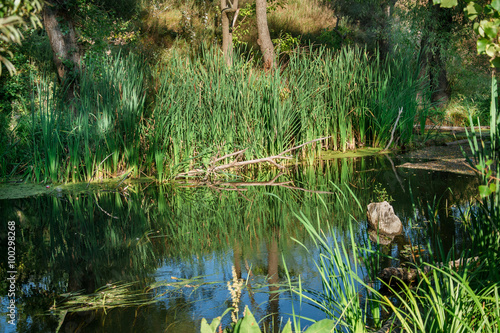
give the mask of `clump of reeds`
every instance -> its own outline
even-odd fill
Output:
[[[438,250],[442,248],[439,240],[428,244],[427,248],[431,254],[431,263],[421,262],[415,265],[418,272],[418,281],[414,287],[403,281],[398,281],[397,288],[380,281],[373,280],[377,269],[377,265],[363,267],[361,262],[368,264],[372,262],[368,256],[375,254],[375,257],[382,255],[375,249],[369,248],[364,250],[356,242],[351,229],[346,240],[342,241],[332,232],[332,237],[327,237],[302,214],[299,219],[313,239],[315,246],[320,249],[320,258],[314,262],[322,282],[322,290],[307,290],[300,288],[291,288],[301,298],[323,311],[327,317],[336,320],[333,331],[369,332],[373,331],[367,323],[371,321],[389,331],[396,331],[401,328],[406,332],[498,332],[500,328],[500,287],[495,257],[498,252],[498,242],[491,242],[491,227],[485,234],[473,229],[478,226],[473,226],[467,232],[473,232],[472,252],[465,251],[458,261],[450,261],[450,256]],[[383,309],[389,309],[391,315],[385,322],[379,317]],[[374,286],[384,285],[392,293],[390,298]],[[485,217],[481,207],[473,214]],[[438,222],[431,220],[431,227]],[[479,256],[472,257],[475,250]],[[486,244],[490,251],[484,251]],[[296,326],[300,327],[300,322],[296,322]]]
[[[132,176],[143,174],[154,176],[160,181],[172,179],[179,173],[201,165],[206,165],[213,159],[246,148],[243,158],[260,158],[274,155],[305,142],[324,137],[329,138],[294,151],[295,157],[312,159],[323,149],[348,150],[367,145],[384,147],[390,138],[391,130],[396,125],[394,143],[401,145],[412,141],[414,122],[425,109],[418,106],[416,95],[418,86],[416,64],[407,57],[382,60],[378,54],[368,54],[363,48],[347,47],[338,52],[326,49],[297,50],[290,54],[288,63],[280,69],[267,74],[255,68],[251,60],[235,54],[232,67],[226,66],[220,52],[216,48],[203,47],[197,56],[186,57],[173,53],[167,65],[156,68],[152,86],[147,84],[152,77],[147,66],[134,54],[87,59],[80,79],[78,96],[69,104],[50,79],[39,80],[31,102],[31,140],[27,148],[31,156],[24,161],[24,172],[35,181],[69,182],[88,181],[125,174]],[[394,119],[401,107],[403,111],[400,121],[395,125]],[[148,88],[153,96],[146,105]]]
[[[416,95],[418,84],[416,68],[409,59],[403,57],[398,60],[381,60],[378,54],[370,55],[362,48],[348,47],[337,53],[327,49],[311,50],[298,50],[290,56],[289,62],[283,68],[267,75],[253,68],[247,59],[236,56],[232,68],[227,67],[217,50],[204,48],[201,56],[188,59],[173,55],[168,66],[159,71],[156,97],[150,142],[154,148],[154,159],[159,179],[164,179],[167,175],[188,169],[198,163],[205,163],[218,152],[219,156],[244,148],[249,148],[245,153],[247,158],[271,156],[301,143],[322,137],[331,137],[322,143],[305,149],[297,154],[304,157],[307,149],[317,152],[322,148],[346,150],[369,144],[379,146],[386,144],[399,109],[403,107],[403,113],[395,131],[398,144],[407,143],[412,140],[414,123],[419,113]]]
[[[81,76],[79,95],[69,104],[47,77],[36,84],[37,94],[33,96],[31,104],[32,114],[32,136],[31,149],[33,153],[31,162],[33,166],[31,176],[36,181],[66,182],[71,181],[89,181],[94,179],[105,178],[132,170],[133,174],[138,175],[143,157],[140,153],[144,128],[142,124],[145,98],[144,71],[137,57],[131,55],[105,59],[87,59],[84,72]]]

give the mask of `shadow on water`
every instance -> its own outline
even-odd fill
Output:
[[[474,178],[452,174],[394,168],[401,161],[379,156],[370,158],[322,160],[312,167],[294,166],[276,179],[284,186],[232,186],[228,184],[209,187],[198,187],[187,184],[162,185],[140,182],[124,185],[116,191],[68,193],[11,200],[0,200],[1,222],[16,221],[17,300],[18,320],[16,326],[8,325],[4,318],[0,319],[0,330],[8,332],[47,332],[59,330],[63,332],[121,332],[198,331],[201,318],[215,318],[233,304],[227,283],[243,277],[246,281],[238,295],[240,315],[247,304],[258,319],[263,318],[262,325],[276,328],[292,311],[290,294],[286,292],[285,276],[281,260],[285,259],[293,278],[301,278],[309,288],[321,288],[309,254],[291,238],[310,245],[307,234],[293,214],[300,211],[322,222],[317,227],[327,231],[331,225],[342,238],[347,234],[350,213],[359,221],[355,228],[360,240],[366,231],[366,205],[384,195],[394,198],[392,205],[404,224],[404,232],[389,245],[382,247],[384,252],[396,258],[407,244],[427,243],[424,227],[430,213],[436,215],[437,227],[445,247],[449,249],[455,244],[458,252],[464,243],[457,220],[460,208],[465,210],[477,187]],[[261,171],[246,175],[254,182],[268,182],[278,175],[277,171]],[[301,309],[301,315],[317,319],[325,317],[319,310],[306,306]],[[8,285],[2,281],[0,292],[5,303]],[[6,247],[6,228],[0,232],[1,246]],[[1,263],[2,276],[7,274],[6,263]],[[395,264],[388,260],[384,265]],[[225,325],[231,320],[227,315]]]

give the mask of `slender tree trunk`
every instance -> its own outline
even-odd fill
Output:
[[[230,66],[232,65],[233,48],[232,35],[232,29],[236,21],[239,9],[238,8],[238,0],[233,0],[233,3],[229,0],[221,0],[222,31],[222,51],[224,55],[227,65]],[[229,16],[230,13],[233,13],[232,17]]]
[[[380,25],[380,30],[382,31],[382,35],[379,41],[379,49],[381,54],[384,58],[389,55],[392,50],[392,46],[391,37],[392,35],[390,31],[392,23],[394,8],[397,0],[390,0],[381,4],[383,13],[384,13],[385,17],[381,20]]]
[[[76,85],[75,79],[80,67],[80,55],[74,25],[68,13],[65,10],[52,6],[49,1],[44,7],[43,14],[43,21],[50,43],[53,53],[53,60],[57,70],[58,76],[61,82],[67,85],[67,96],[70,100],[74,97]]]
[[[433,89],[431,97],[431,101],[438,104],[439,106],[443,106],[449,101],[450,95],[450,86],[448,81],[447,76],[446,66],[442,58],[440,49],[437,48],[432,57],[433,69],[430,73],[430,77],[431,85]]]
[[[258,45],[260,46],[261,52],[263,56],[264,65],[264,69],[268,70],[275,67],[275,53],[273,44],[270,36],[267,19],[267,0],[256,0],[256,14],[258,34]]]
[[[427,87],[430,87],[430,101],[440,106],[444,106],[449,100],[450,96],[450,86],[447,77],[446,65],[441,52],[443,46],[442,41],[451,30],[453,21],[450,11],[433,4],[432,0],[428,0],[427,7],[430,13],[428,20],[424,28],[423,36],[421,40],[421,64],[420,77],[426,75],[428,79]]]

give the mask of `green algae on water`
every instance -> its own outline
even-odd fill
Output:
[[[345,152],[328,150],[329,151],[322,151],[320,155],[320,159],[326,160],[330,159],[341,158],[351,158],[364,157],[371,156],[379,154],[382,150],[382,148],[361,148],[363,149],[358,149],[350,151]]]

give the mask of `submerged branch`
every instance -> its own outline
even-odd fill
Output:
[[[418,268],[387,267],[382,270],[379,275],[380,279],[390,285],[396,282],[401,281],[405,283],[410,283],[422,274],[427,274],[435,268],[443,268],[448,267],[452,269],[457,269],[463,266],[472,264],[473,263],[479,261],[479,256],[469,258],[464,258],[458,259],[454,261],[449,261],[447,264],[442,262],[437,263],[435,266],[431,265],[426,266],[422,269]]]

